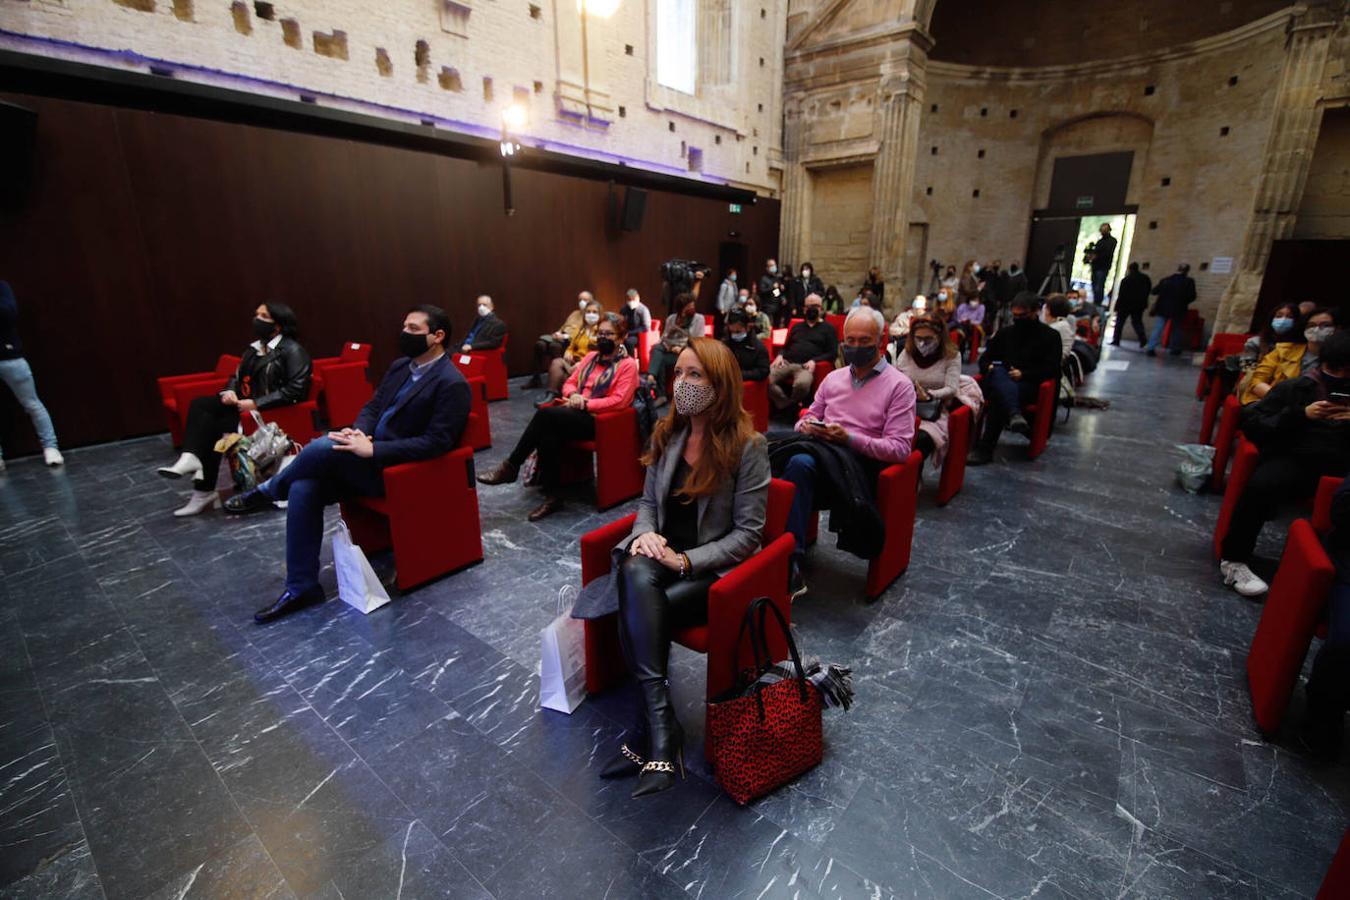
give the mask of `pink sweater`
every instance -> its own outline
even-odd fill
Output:
[[[910,379],[888,364],[879,374],[871,378],[858,390],[853,389],[851,368],[847,366],[832,371],[822,380],[810,409],[810,415],[827,423],[840,425],[850,434],[850,447],[863,454],[882,461],[899,463],[907,459],[911,451],[915,428],[915,390]],[[800,430],[803,423],[799,421],[796,427]]]
[[[606,395],[600,398],[589,399],[593,388],[604,368],[598,365],[593,368],[585,385],[581,386],[578,382],[580,376],[596,353],[591,351],[577,365],[563,386],[562,395],[564,399],[581,389],[583,394],[588,398],[587,410],[593,412],[621,408],[631,404],[638,384],[638,369],[636,361],[631,358],[624,358],[619,361],[610,387]]]

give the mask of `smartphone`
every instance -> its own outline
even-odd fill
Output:
[[[1338,392],[1329,392],[1329,398],[1331,403],[1341,406],[1350,406],[1350,393]]]
[[[827,427],[827,423],[820,419],[811,416],[807,416],[803,420],[807,425],[811,425],[823,428]]]

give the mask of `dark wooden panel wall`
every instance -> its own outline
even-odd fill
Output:
[[[0,214],[0,278],[11,282],[20,302],[21,330],[40,390],[67,447],[163,430],[154,377],[209,368],[221,352],[239,352],[250,339],[248,324],[256,302],[270,298],[291,304],[299,314],[304,342],[314,356],[332,356],[346,340],[374,341],[376,375],[391,361],[403,311],[416,303],[435,303],[450,310],[459,336],[471,320],[476,295],[489,292],[510,329],[509,366],[514,374],[528,371],[533,338],[558,326],[583,287],[616,310],[628,286],[639,288],[657,313],[660,262],[675,256],[716,263],[721,241],[744,241],[753,262],[775,253],[779,216],[778,202],[762,200],[737,216],[724,202],[651,190],[641,232],[617,233],[608,221],[609,186],[603,182],[530,171],[514,172],[516,215],[503,215],[500,168],[415,151],[198,119],[21,95],[0,96],[38,111],[37,160],[31,192],[22,211]],[[8,392],[0,389],[0,437],[9,456],[37,449],[30,426]],[[711,306],[715,284],[704,294],[702,306]]]

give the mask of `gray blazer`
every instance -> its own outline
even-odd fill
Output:
[[[713,494],[698,499],[698,546],[685,551],[695,576],[715,572],[720,578],[760,548],[765,522],[768,491],[771,475],[766,443],[762,436],[756,434],[744,447],[739,470]],[[633,529],[613,550],[613,566],[610,575],[595,579],[581,591],[574,606],[573,617],[596,618],[618,610],[618,595],[613,573],[628,553],[632,541],[642,533],[661,532],[666,520],[666,499],[688,436],[687,430],[672,436],[661,458],[647,468],[644,488]]]

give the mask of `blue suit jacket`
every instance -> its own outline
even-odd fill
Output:
[[[374,461],[382,467],[440,456],[455,448],[465,427],[470,409],[471,393],[466,380],[446,354],[427,371],[398,402],[386,427],[391,436],[374,440]],[[410,358],[400,358],[390,366],[371,400],[361,410],[353,427],[373,437],[378,422],[410,375]]]

